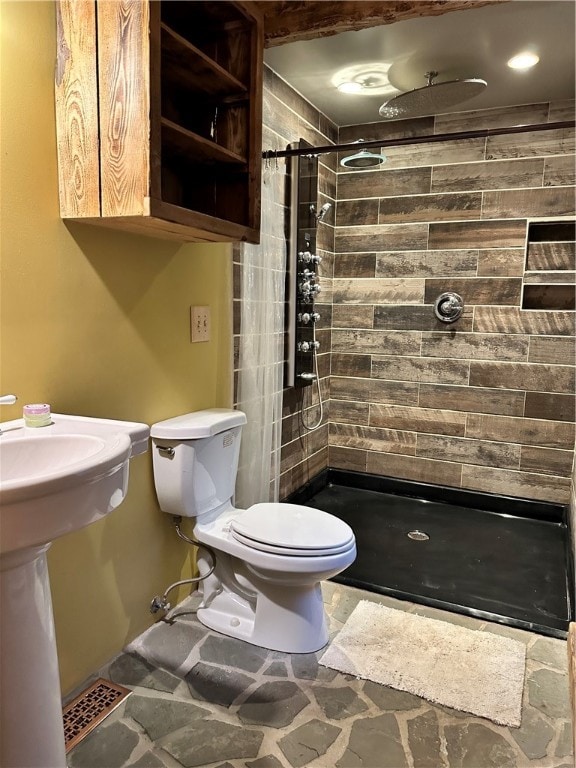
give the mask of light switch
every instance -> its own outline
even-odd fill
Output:
[[[211,324],[210,317],[210,306],[191,306],[191,342],[206,342],[210,340],[210,328]]]

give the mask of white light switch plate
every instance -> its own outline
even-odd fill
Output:
[[[191,343],[210,341],[210,329],[211,325],[210,314],[210,306],[191,306]]]

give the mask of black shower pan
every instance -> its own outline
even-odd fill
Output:
[[[574,614],[573,571],[567,507],[559,505],[332,469],[327,469],[286,500],[324,510],[347,522],[353,529],[357,540],[358,554],[356,561],[334,581],[402,599],[564,639]]]

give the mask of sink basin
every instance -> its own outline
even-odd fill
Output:
[[[51,426],[28,428],[22,420],[0,423],[0,677],[2,684],[0,691],[0,765],[33,768],[66,768],[57,658],[46,553],[53,539],[84,527],[106,515],[123,501],[127,491],[130,458],[147,450],[149,426],[138,423],[53,414]]]
[[[83,527],[105,515],[121,503],[126,493],[129,461],[131,456],[146,450],[148,426],[134,423],[54,414],[52,425],[39,428],[26,428],[21,420],[3,423],[0,438],[0,555],[22,549],[47,543],[60,536]]]
[[[95,455],[100,453],[102,458],[109,454],[106,441],[101,438],[88,435],[72,435],[41,436],[37,438],[27,437],[17,440],[8,439],[1,447],[2,463],[0,467],[0,482],[5,500],[11,494],[14,498],[25,489],[34,486],[40,490],[47,482],[65,478],[72,471],[76,474],[89,468],[93,461],[100,459]],[[126,447],[130,444],[127,436],[121,436],[123,438],[119,443],[122,453],[126,453]]]

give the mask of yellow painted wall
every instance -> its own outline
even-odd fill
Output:
[[[18,394],[19,404],[1,409],[0,420],[20,417],[22,403],[51,402],[53,411],[151,423],[186,411],[231,404],[231,255],[229,246],[173,243],[79,224],[66,225],[59,219],[53,81],[56,48],[55,3],[1,0],[1,169],[2,173],[1,268],[1,392]],[[133,460],[127,500],[105,520],[56,542],[48,553],[63,692],[75,687],[152,622],[148,607],[151,597],[192,569],[187,546],[176,538],[168,517],[159,511],[154,493],[150,453]],[[213,322],[211,342],[191,345],[189,339],[189,308],[191,304],[211,305]]]

